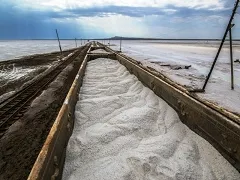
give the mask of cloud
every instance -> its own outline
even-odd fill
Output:
[[[0,39],[7,38],[55,38],[55,29],[58,28],[62,38],[72,38],[77,37],[81,38],[106,37],[118,35],[124,36],[145,37],[172,38],[221,38],[222,32],[225,28],[233,7],[234,1],[224,0],[187,0],[183,1],[177,0],[124,0],[120,1],[106,0],[61,0],[43,0],[39,1],[21,0],[1,0],[0,13]],[[240,29],[239,25],[235,25],[234,37],[240,38],[239,32],[237,33]],[[235,22],[239,21],[240,17],[236,15]]]
[[[98,29],[105,32],[105,34],[108,34],[109,36],[113,36],[117,35],[122,36],[139,37],[144,36],[148,36],[147,31],[148,28],[142,22],[142,20],[138,18],[125,16],[119,15],[112,15],[114,16],[98,17],[82,17],[78,19],[79,24],[83,24],[88,21],[87,26],[90,29]]]
[[[31,8],[56,8],[60,9],[77,8],[81,7],[82,8],[98,7],[109,6],[118,6],[139,7],[151,7],[164,8],[168,6],[182,7],[198,9],[221,9],[224,7],[225,1],[219,0],[146,0],[123,0],[119,1],[113,0],[80,0],[82,1],[76,0],[43,0],[39,1],[25,0],[8,0],[10,1],[20,5],[23,6]]]
[[[20,9],[25,9],[29,11],[51,11],[53,16],[57,16],[61,17],[66,16],[73,17],[78,15],[79,16],[89,17],[92,16],[105,16],[115,14],[119,14],[134,17],[140,17],[150,15],[173,14],[180,9],[185,9],[195,11],[221,11],[227,8],[223,5],[230,3],[226,3],[226,0],[147,0],[123,0],[119,1],[113,0],[59,0],[43,0],[39,1],[25,0],[9,0],[5,2],[12,5],[16,8]]]
[[[0,39],[43,39],[56,38],[55,29],[59,29],[60,38],[73,38],[78,37],[82,38],[93,37],[101,37],[105,33],[95,29],[90,29],[83,24],[80,24],[74,19],[63,18],[53,19],[55,13],[51,11],[29,11],[21,10],[10,4],[5,4],[2,6],[0,6]]]
[[[167,15],[172,14],[170,15],[185,16],[195,16],[203,14],[204,15],[209,15],[218,14],[225,15],[229,14],[229,10],[224,9],[220,10],[217,10],[213,12],[212,10],[205,10],[186,8],[177,8],[173,6],[168,6],[167,8],[145,7],[136,7],[120,6],[122,7],[114,6],[105,6],[103,7],[79,8],[65,9],[64,11],[60,12],[55,12],[55,16],[58,17],[64,17],[62,16],[71,17],[82,17],[103,16],[109,16],[118,14],[121,15],[133,17],[140,17],[156,15]]]

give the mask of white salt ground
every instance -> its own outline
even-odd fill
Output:
[[[96,50],[91,51],[91,53],[109,53],[103,49],[98,49]]]
[[[179,84],[198,89],[203,87],[207,74],[208,74],[220,44],[220,42],[188,41],[166,41],[164,44],[164,41],[122,41],[122,52],[127,55],[141,62],[145,67],[149,66],[155,69]],[[235,89],[231,90],[230,56],[229,51],[229,45],[225,44],[220,55],[206,89],[205,93],[197,93],[198,96],[205,100],[210,101],[224,108],[236,113],[240,114],[240,63],[234,63],[234,83]],[[233,60],[240,59],[240,42],[235,41],[233,51]],[[189,69],[174,70],[169,67],[161,65],[192,65]],[[116,50],[119,50],[119,41],[111,41],[117,46],[110,46]]]
[[[205,140],[193,132],[180,121],[178,115],[169,105],[147,88],[134,76],[129,73],[124,66],[113,60],[105,59],[98,59],[88,63],[84,80],[81,90],[79,100],[76,106],[76,115],[74,131],[69,141],[67,149],[66,163],[64,168],[63,179],[74,180],[114,180],[149,179],[153,180],[178,179],[205,180],[220,179],[235,180],[240,179],[240,174]]]

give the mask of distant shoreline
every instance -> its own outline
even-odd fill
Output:
[[[140,40],[144,40],[161,41],[220,41],[223,39],[161,39],[145,38],[122,38],[122,40],[130,40],[134,41]],[[57,39],[0,39],[0,41],[25,41],[40,40],[44,41],[55,40],[57,41]],[[96,40],[121,40],[121,38],[117,39],[119,38],[104,38],[106,39],[102,38],[104,39],[75,39],[78,40],[87,40],[91,41]],[[76,40],[74,39],[59,39],[62,40]],[[232,41],[240,41],[240,39],[235,39]],[[225,41],[229,41],[228,39]]]

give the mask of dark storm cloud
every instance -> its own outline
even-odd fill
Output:
[[[172,6],[164,7],[166,8],[146,7],[139,7],[117,6],[105,6],[103,7],[78,8],[66,9],[65,10],[60,12],[48,12],[49,16],[53,18],[67,18],[88,17],[94,17],[99,16],[97,17],[107,16],[115,14],[133,17],[141,17],[153,15],[171,15],[184,17],[186,16],[195,15],[195,16],[204,14],[205,15],[227,15],[230,11],[225,9],[223,10],[215,10],[199,9],[181,8]]]
[[[55,18],[59,18],[59,20],[63,18],[69,17],[70,16],[59,13],[55,13],[54,11],[41,11],[23,10],[16,7],[10,4],[5,4],[0,6],[0,39],[33,39],[52,38],[56,38],[55,29],[59,29],[61,38],[71,38],[80,37],[84,38],[84,37],[97,35],[98,37],[102,32],[87,30],[83,31],[79,31],[79,29],[84,29],[84,27],[71,21],[54,21],[50,19]]]

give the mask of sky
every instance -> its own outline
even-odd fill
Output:
[[[72,38],[106,38],[115,36],[136,37],[161,38],[209,38],[211,39],[222,38],[234,6],[235,0],[0,0],[0,39],[51,39],[56,38],[55,29],[58,29],[59,35],[61,39]],[[233,38],[240,39],[240,8],[239,8],[234,20],[235,25],[233,29]]]

